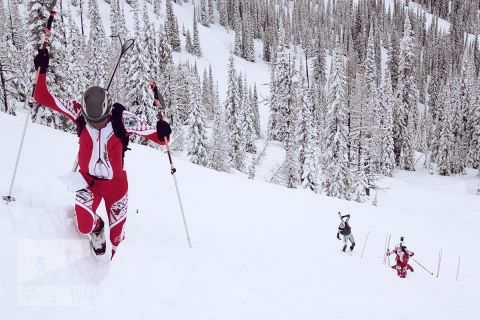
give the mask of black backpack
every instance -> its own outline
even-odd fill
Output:
[[[122,151],[122,159],[123,159],[127,150],[131,150],[128,147],[129,137],[123,123],[122,115],[125,108],[124,106],[118,103],[114,103],[112,109],[112,115],[111,119],[114,135],[121,140],[123,146]],[[76,120],[77,130],[77,135],[79,138],[81,134],[86,125],[85,117],[82,115]]]
[[[341,228],[341,233],[342,235],[346,235],[350,234],[351,230],[351,228],[347,222],[343,222],[345,223],[345,226],[342,230]]]

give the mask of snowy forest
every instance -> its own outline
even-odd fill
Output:
[[[285,158],[272,181],[290,188],[304,188],[329,196],[361,202],[368,198],[379,177],[395,175],[396,170],[414,171],[419,162],[434,175],[463,175],[467,168],[480,169],[480,0],[191,0],[99,0],[59,0],[49,50],[51,58],[47,84],[54,95],[78,99],[89,86],[106,84],[121,42],[129,38],[135,38],[135,46],[123,60],[109,93],[130,111],[147,119],[149,123],[156,123],[156,110],[152,107],[153,96],[147,82],[157,81],[166,102],[165,118],[173,128],[172,147],[176,152],[184,152],[192,163],[225,172],[241,172],[253,178],[263,144],[273,140],[281,143],[285,150]],[[45,23],[49,14],[43,0],[1,0],[0,5],[0,111],[15,115],[30,98],[34,75],[33,58],[43,40]],[[235,35],[228,65],[222,66],[228,75],[226,83],[220,83],[210,67],[199,70],[195,62],[209,42],[199,38],[199,28],[209,28],[217,24]],[[256,80],[237,70],[236,57],[254,63],[261,61],[270,66],[269,96],[259,97]],[[31,111],[32,121],[73,133],[75,129],[68,119],[36,104]],[[179,23],[173,8],[193,1],[195,6],[192,31]],[[109,2],[110,30],[106,29],[99,12],[99,2]],[[177,52],[183,52],[193,58],[180,64],[172,56]],[[268,127],[261,127],[261,108],[268,109]],[[133,26],[127,27],[126,16],[133,16]],[[153,23],[152,14],[160,19],[160,24]],[[137,138],[138,143],[148,143]]]

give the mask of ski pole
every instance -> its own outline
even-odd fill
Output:
[[[166,149],[170,165],[170,171],[174,181],[176,189],[178,199],[180,207],[184,225],[188,242],[190,248],[192,248],[190,237],[186,220],[183,207],[178,185],[175,174],[176,173],[176,169],[173,163],[170,151],[169,143],[167,137],[164,137]],[[158,109],[158,117],[160,121],[163,121],[163,117],[161,109],[162,105],[164,108],[165,103],[162,95],[159,94],[158,89],[154,81],[149,83],[149,84],[154,94],[154,104]]]
[[[390,233],[388,240],[387,249],[386,253],[387,255],[388,265],[390,268],[391,263],[390,265],[390,259],[389,248],[391,239],[391,235]]]
[[[369,232],[368,230],[366,238],[364,242],[363,248],[362,249],[361,258],[363,258],[363,256],[366,245],[369,235],[370,230]]]
[[[29,122],[30,115],[30,111],[33,106],[33,99],[38,79],[40,72],[40,65],[36,71],[35,79],[32,88],[31,99],[27,102],[30,108],[25,120],[22,136],[18,152],[10,185],[9,192],[7,196],[3,196],[2,199],[8,204],[16,200],[12,195],[12,191],[17,172],[18,166],[22,151],[25,136],[27,127]],[[42,49],[46,49],[51,31],[54,17],[57,13],[53,10],[57,0],[52,0],[48,9],[50,13],[45,30],[45,36],[44,41],[41,47]]]
[[[444,250],[440,249],[438,263],[438,265],[436,277],[439,278],[440,267],[441,265],[442,255],[442,251]]]
[[[458,281],[459,274],[460,264],[461,259],[461,255],[459,255],[457,269],[456,277],[456,281]]]
[[[384,255],[384,259],[383,264],[386,265],[387,255],[388,257],[389,245],[391,236],[392,235],[388,234],[386,236],[385,246]]]
[[[411,259],[420,266],[431,275],[433,276],[433,273],[427,269],[421,264],[416,260],[413,258]]]

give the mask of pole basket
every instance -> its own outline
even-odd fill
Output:
[[[8,203],[12,202],[16,201],[15,197],[11,196],[2,196],[2,200],[7,204],[10,204]]]

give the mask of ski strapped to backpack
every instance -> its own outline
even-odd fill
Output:
[[[121,50],[117,59],[117,61],[111,73],[110,79],[107,86],[106,87],[106,91],[108,91],[112,82],[117,69],[120,63],[121,59],[126,52],[131,48],[132,48],[134,44],[134,40],[132,39],[128,39],[130,40],[126,40],[121,47]]]

